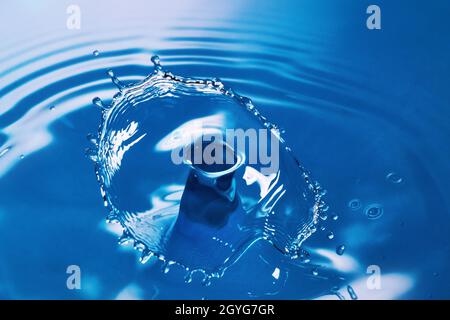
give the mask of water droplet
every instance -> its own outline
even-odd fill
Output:
[[[115,75],[113,71],[114,70],[109,69],[108,71],[107,69],[107,73],[114,85],[121,91],[123,90],[125,86],[124,85]]]
[[[310,254],[305,250],[301,249],[301,251],[299,255],[300,261],[303,263],[309,263],[310,261]]]
[[[332,220],[337,221],[339,217],[337,214],[333,214],[332,216]]]
[[[99,56],[100,52],[98,50],[94,50],[93,53],[94,56]]]
[[[331,240],[334,238],[334,233],[333,232],[329,232],[327,235],[327,238]]]
[[[319,272],[318,272],[317,268],[315,268],[312,270],[312,274],[315,276],[318,276]]]
[[[54,110],[55,108],[55,106],[53,105],[49,107],[49,110]]]
[[[97,150],[93,148],[86,148],[85,151],[85,156],[92,160],[92,161],[96,162],[97,160]]]
[[[338,255],[343,255],[345,251],[345,246],[343,245],[339,245],[338,247],[337,245],[336,252]]]
[[[160,65],[160,57],[157,55],[153,55],[151,58],[152,63],[155,65],[155,66]]]
[[[280,276],[280,269],[277,267],[276,267],[273,272],[272,275],[272,277],[278,280]]]
[[[319,218],[324,221],[327,220],[328,216],[326,212],[322,212],[322,210],[319,214]]]
[[[88,133],[86,137],[88,141],[92,143],[93,145],[97,146],[97,140],[95,135],[91,133]]]
[[[347,290],[352,300],[357,300],[358,298],[353,288],[349,285],[347,286]]]
[[[93,98],[92,103],[96,106],[97,106],[103,110],[109,109],[108,108],[108,106],[104,104],[102,100],[98,97],[94,97],[96,98]]]
[[[383,207],[379,204],[371,204],[366,207],[365,212],[366,216],[370,219],[374,220],[379,218],[383,215],[384,211]]]
[[[358,199],[353,199],[349,201],[348,206],[351,210],[355,211],[361,208],[361,201]]]
[[[387,173],[386,180],[392,183],[397,184],[401,183],[403,180],[403,178],[401,176],[394,172],[392,172],[388,174]]]
[[[202,285],[206,286],[210,286],[211,284],[211,280],[210,276],[205,276],[205,277],[202,281]]]
[[[22,154],[20,155],[20,159],[24,159],[25,156]]]
[[[192,272],[189,271],[189,273],[188,271],[184,279],[185,283],[191,283],[192,281]]]
[[[139,257],[139,261],[143,264],[145,264],[153,255],[154,254],[147,250],[144,250],[140,258]]]

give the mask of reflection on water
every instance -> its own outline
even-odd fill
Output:
[[[449,204],[445,194],[449,187],[448,144],[448,43],[441,33],[447,5],[429,4],[419,10],[383,0],[379,6],[392,14],[383,16],[383,29],[376,34],[364,28],[365,8],[360,4],[338,4],[323,0],[318,2],[286,1],[285,5],[250,2],[237,6],[197,2],[187,5],[184,1],[149,18],[148,5],[142,0],[126,10],[120,2],[100,14],[94,4],[79,0],[83,15],[82,30],[68,32],[59,13],[66,9],[57,4],[46,6],[44,18],[30,30],[29,19],[20,4],[10,4],[10,15],[2,19],[16,31],[3,34],[0,49],[0,214],[0,298],[104,298],[117,299],[214,298],[359,298],[448,298]],[[327,203],[315,226],[316,232],[304,242],[296,260],[276,251],[270,243],[258,241],[218,280],[205,287],[200,274],[194,272],[191,282],[185,283],[185,269],[176,264],[169,265],[152,258],[143,265],[137,262],[131,243],[116,246],[116,237],[123,232],[117,224],[105,225],[103,205],[98,197],[98,185],[92,175],[92,163],[84,156],[86,147],[92,148],[101,117],[98,108],[92,106],[92,97],[97,96],[108,106],[117,90],[105,75],[110,68],[125,85],[140,81],[153,71],[147,60],[153,54],[161,55],[166,68],[174,74],[204,79],[216,77],[241,95],[251,97],[260,112],[279,126],[294,153],[327,191]],[[163,184],[146,178],[147,170],[135,171],[136,178],[143,183],[133,188],[117,190],[126,195],[120,206],[168,221],[179,211],[187,176]],[[115,131],[117,149],[109,162],[113,179],[125,168],[124,156],[149,138],[139,132],[139,122],[131,122]],[[273,176],[259,174],[249,166],[240,166],[241,185],[263,199],[278,189],[271,189]],[[66,290],[66,266],[78,264],[83,274],[81,291]],[[212,234],[211,241],[220,249],[232,251],[240,241],[239,232],[227,232],[225,238]],[[373,289],[367,282],[371,274],[367,268],[374,265],[381,269],[381,289]],[[162,116],[158,124],[181,128],[186,121],[175,123]],[[159,140],[161,149],[168,146],[163,138],[173,132],[169,130]],[[145,224],[145,235],[153,224]],[[146,193],[149,197],[142,201],[139,196]],[[221,114],[212,112],[198,117]],[[175,256],[187,259],[178,251]]]

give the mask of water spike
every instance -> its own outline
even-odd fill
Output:
[[[160,59],[158,55],[154,55],[151,57],[151,61],[153,64],[155,69],[157,70],[161,70],[162,68],[161,64],[160,63]]]
[[[113,71],[110,68],[107,72],[108,76],[110,77],[112,81],[117,87],[121,92],[125,86],[115,75]]]
[[[108,105],[104,104],[102,100],[99,97],[95,97],[92,101],[93,104],[98,107],[102,109],[102,110],[106,110],[110,107]]]

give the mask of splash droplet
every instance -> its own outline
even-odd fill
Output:
[[[327,238],[331,240],[334,238],[334,233],[333,232],[329,232],[327,235]]]
[[[94,50],[92,54],[96,57],[99,56],[100,52],[98,50]]]
[[[343,255],[345,251],[345,246],[343,245],[339,245],[338,247],[337,245],[336,252],[338,255]]]

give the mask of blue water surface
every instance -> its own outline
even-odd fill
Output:
[[[450,3],[446,1],[377,1],[382,17],[381,30],[368,30],[366,25],[368,1],[214,1],[77,1],[81,14],[81,29],[67,29],[68,8],[72,1],[2,1],[0,57],[0,299],[215,299],[220,298],[329,299],[450,299],[450,212],[449,208],[450,102],[450,49],[448,19]],[[207,286],[194,276],[192,283],[185,283],[182,271],[174,268],[168,273],[161,272],[161,263],[155,259],[141,265],[133,247],[117,245],[120,227],[105,223],[106,215],[92,163],[84,154],[90,144],[87,133],[97,133],[102,114],[91,102],[96,95],[108,103],[117,90],[105,73],[111,68],[124,83],[140,80],[153,71],[149,56],[158,53],[164,66],[175,74],[189,77],[210,78],[217,77],[240,94],[251,98],[260,111],[285,131],[284,136],[301,162],[327,191],[328,217],[320,222],[318,229],[304,244],[305,255],[293,261],[266,243],[257,243],[219,279]],[[81,290],[68,290],[66,269],[75,264],[81,269]],[[370,277],[373,270],[381,272],[379,287],[374,287]]]

